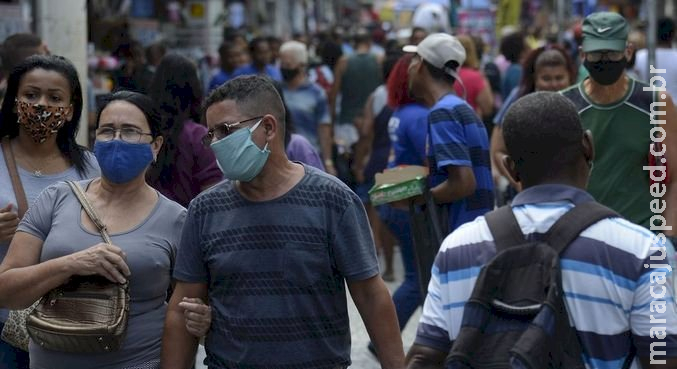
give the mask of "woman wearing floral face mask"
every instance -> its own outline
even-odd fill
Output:
[[[87,198],[110,234],[113,244],[102,243],[99,233],[66,182],[52,185],[40,194],[19,226],[6,259],[0,267],[0,306],[23,308],[73,276],[101,275],[114,282],[129,282],[130,308],[126,333],[121,348],[116,352],[79,354],[46,350],[31,340],[29,348],[32,369],[79,369],[92,368],[151,369],[159,367],[161,337],[166,309],[166,297],[179,238],[186,212],[183,207],[165,197],[146,183],[145,174],[161,147],[164,139],[159,135],[158,115],[151,98],[138,93],[123,91],[113,94],[98,113],[94,151],[101,168],[101,178],[78,181]],[[195,335],[203,335],[210,326],[210,308],[195,298],[184,302],[188,330]]]
[[[0,136],[3,148],[0,152],[0,262],[4,259],[27,204],[31,204],[42,190],[59,181],[91,178],[99,175],[99,168],[92,153],[77,144],[75,139],[82,110],[82,92],[77,73],[71,62],[60,56],[36,56],[28,58],[16,67],[8,79],[7,90],[0,115]],[[0,368],[28,368],[28,353],[0,340]],[[24,194],[17,195],[16,187],[12,182],[10,173],[15,173]],[[0,309],[0,329],[4,328],[8,315],[8,310]]]

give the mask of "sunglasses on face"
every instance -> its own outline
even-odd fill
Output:
[[[603,57],[606,57],[606,60],[617,62],[624,58],[625,54],[623,51],[597,51],[593,52],[586,53],[585,57],[587,61],[592,62],[596,62],[601,61]]]
[[[221,140],[229,135],[236,130],[235,128],[241,124],[263,118],[265,116],[259,116],[251,118],[232,123],[219,123],[214,127],[208,130],[207,134],[203,137],[202,141],[203,145],[208,147],[215,141]]]

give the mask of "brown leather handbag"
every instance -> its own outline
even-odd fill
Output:
[[[100,353],[117,351],[121,346],[126,333],[129,311],[130,297],[127,283],[123,284],[114,283],[102,276],[75,276],[66,283],[47,293],[39,302],[26,321],[27,330],[32,340],[45,349],[56,351],[78,353]],[[105,227],[102,223],[87,200],[79,185],[69,180],[68,184],[80,202],[83,208],[98,229],[106,243],[112,243]]]

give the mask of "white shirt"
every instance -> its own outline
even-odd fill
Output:
[[[640,81],[646,82],[648,83],[652,76],[660,76],[665,79],[665,87],[673,99],[673,102],[677,102],[677,49],[661,48],[656,48],[656,65],[654,65],[655,69],[666,69],[667,73],[655,74],[649,75],[648,60],[648,50],[644,49],[637,51],[636,56],[635,66],[634,68]],[[661,81],[657,83],[660,85]]]

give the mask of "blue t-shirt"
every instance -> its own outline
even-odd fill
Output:
[[[389,131],[394,153],[394,159],[389,166],[392,167],[400,165],[424,165],[426,154],[425,150],[427,133],[427,123],[429,110],[421,104],[416,103],[412,103],[400,107],[395,110],[392,115],[389,124]]]
[[[325,92],[320,86],[314,83],[308,82],[294,89],[290,89],[287,85],[283,86],[284,99],[292,118],[295,131],[306,138],[313,146],[316,150],[321,151],[318,135],[318,125],[330,123],[328,104]]]
[[[495,116],[493,123],[498,126],[502,126],[504,117],[510,107],[514,102],[518,100],[519,96],[518,96],[520,88],[518,87],[514,87],[508,96],[505,100]]]
[[[209,91],[211,91],[215,89],[229,80],[233,77],[232,75],[222,70],[219,70],[219,72],[213,76],[209,83],[208,90]]]
[[[231,181],[224,181],[199,195],[190,204],[180,244],[174,276],[179,281],[208,284],[210,305],[213,309],[213,319],[205,344],[207,355],[206,364],[211,368],[324,368],[347,367],[350,363],[350,331],[345,282],[365,280],[378,275],[378,262],[366,212],[359,198],[344,184],[334,177],[305,165],[305,176],[296,186],[280,197],[269,201],[253,202],[245,199]]]
[[[512,63],[506,70],[504,76],[502,80],[502,84],[501,93],[505,100],[512,90],[519,85],[521,79],[522,73],[522,69],[521,65],[517,63]]]
[[[248,75],[261,74],[254,66],[253,64],[249,64],[236,69],[230,78],[234,78],[239,76]],[[279,69],[273,65],[266,65],[264,69],[264,73],[274,80],[280,82],[282,81],[281,73]]]
[[[475,192],[470,196],[451,204],[449,208],[449,226],[451,231],[483,214],[492,209],[494,205],[493,188],[493,180],[491,174],[488,136],[484,124],[471,107],[457,96],[452,94],[448,94],[441,98],[431,109],[428,118],[428,127],[427,154],[430,171],[429,182],[431,189],[449,178],[446,170],[447,166],[458,166],[471,167],[475,175],[476,185]]]

